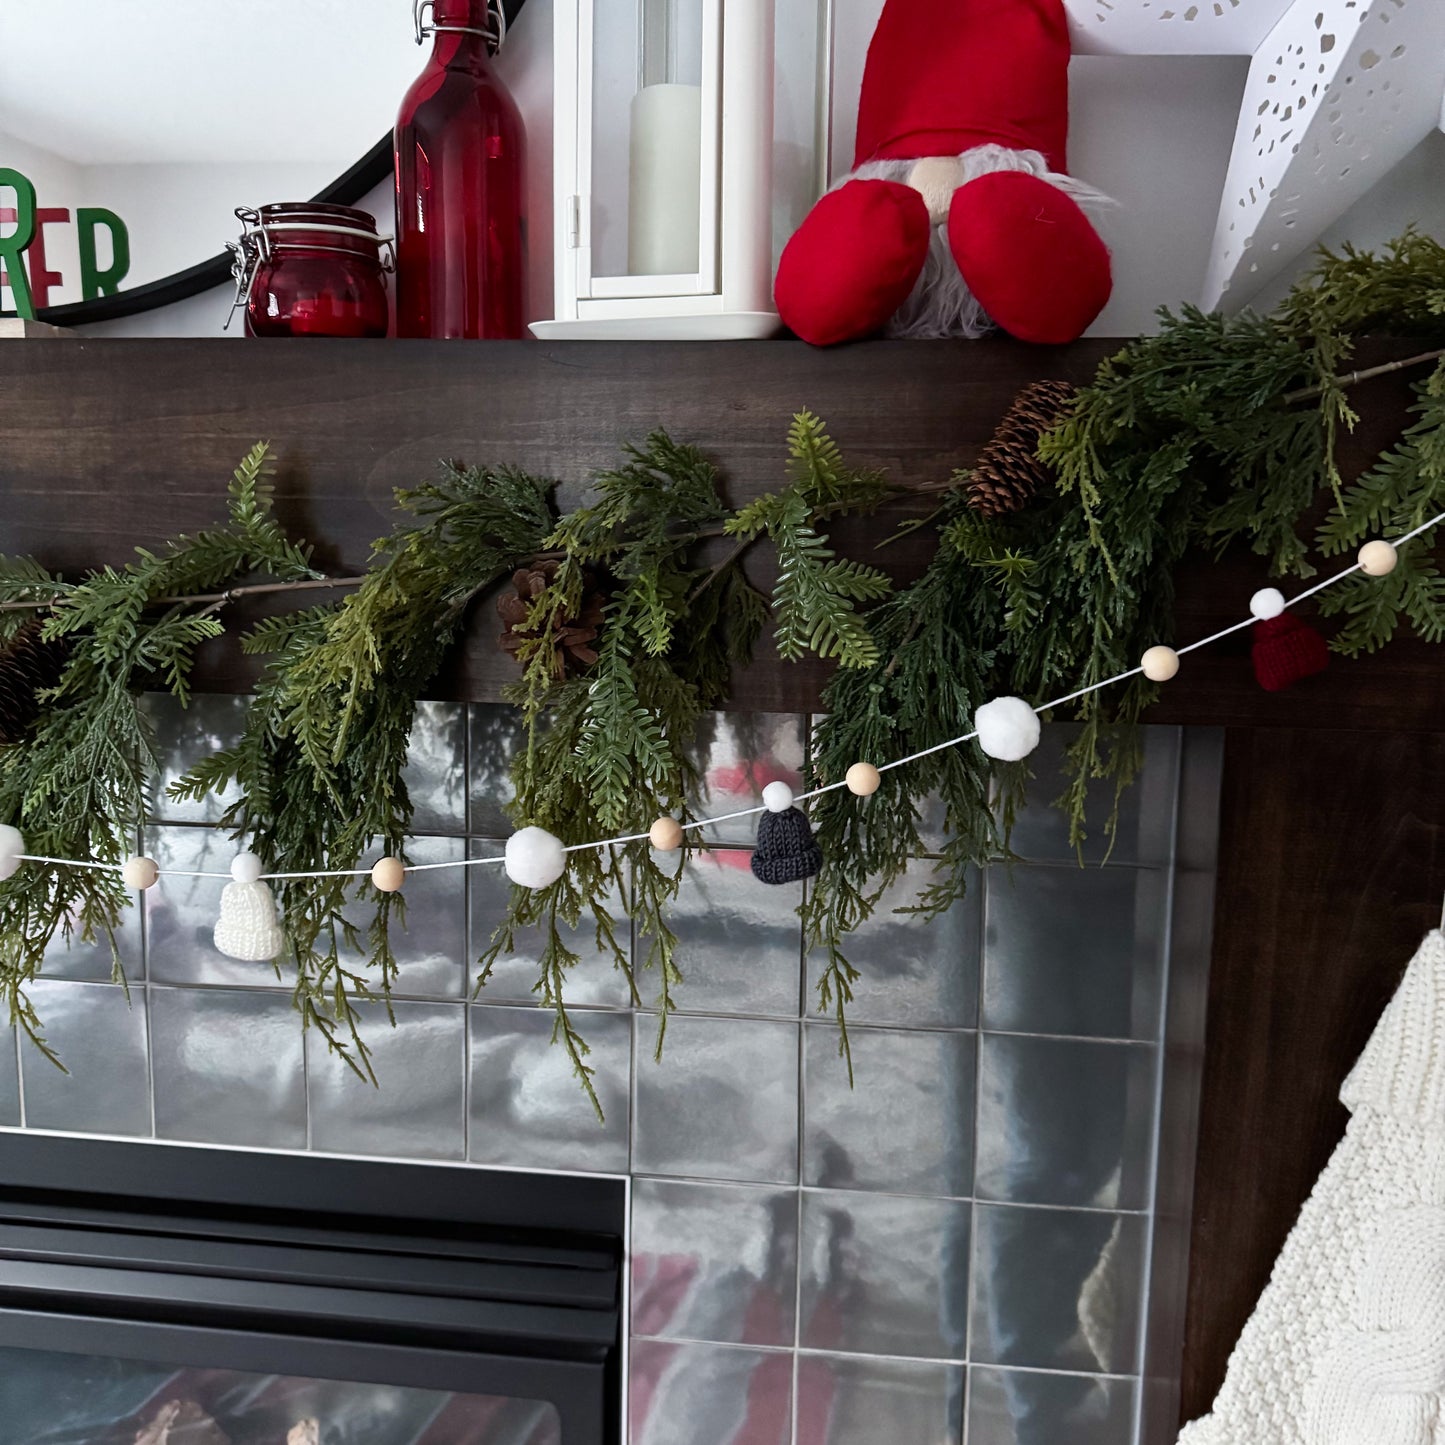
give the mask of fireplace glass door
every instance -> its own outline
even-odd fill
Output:
[[[177,1368],[129,1360],[0,1346],[0,1415],[9,1445],[562,1445],[560,1417],[551,1403],[505,1397],[207,1368]]]

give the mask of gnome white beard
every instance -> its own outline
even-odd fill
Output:
[[[975,339],[991,331],[993,323],[966,284],[949,248],[946,218],[932,225],[927,260],[909,297],[886,326],[887,336],[912,339],[964,338]],[[968,149],[957,156],[964,184],[986,174],[1007,171],[1024,172],[1046,182],[1072,198],[1097,226],[1099,215],[1115,203],[1095,188],[1067,174],[1051,171],[1043,155],[1037,150],[1015,150],[992,143]],[[866,162],[838,180],[830,189],[836,189],[853,180],[886,180],[907,185],[918,160],[905,158]]]

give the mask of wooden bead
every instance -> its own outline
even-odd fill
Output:
[[[406,870],[401,860],[392,856],[385,856],[377,861],[371,871],[371,881],[378,890],[385,893],[394,893],[402,888]]]
[[[158,866],[151,858],[143,856],[133,856],[126,860],[121,869],[122,880],[128,888],[144,891],[149,889],[157,882],[159,874]]]
[[[675,851],[681,847],[684,835],[681,825],[672,817],[664,816],[657,819],[650,827],[649,838],[652,848],[662,852]]]
[[[1398,561],[1398,552],[1394,545],[1387,541],[1378,539],[1367,543],[1360,549],[1357,560],[1362,571],[1370,576],[1383,577],[1394,571]]]
[[[860,797],[870,796],[878,790],[881,782],[880,773],[874,765],[866,762],[857,762],[848,768],[845,777],[846,786],[851,793]]]
[[[1152,681],[1161,682],[1170,680],[1176,676],[1180,664],[1178,654],[1170,647],[1163,645],[1157,645],[1150,648],[1143,654],[1140,665],[1145,677]]]

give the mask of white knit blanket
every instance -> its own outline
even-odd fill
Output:
[[[1353,1115],[1344,1138],[1317,1183],[1276,1263],[1270,1282],[1237,1344],[1212,1413],[1183,1429],[1178,1445],[1445,1445],[1445,937],[1433,931],[1426,938],[1340,1096]]]

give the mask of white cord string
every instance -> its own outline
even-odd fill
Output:
[[[1142,674],[1142,667],[1136,667],[1031,708],[1035,714],[1042,714]],[[875,765],[881,774],[977,739],[976,729],[886,763]],[[261,881],[294,881],[321,878],[370,878],[371,868],[265,873]],[[683,831],[692,831],[759,815],[769,810],[764,804],[679,824]],[[1291,608],[1362,570],[1359,561],[1285,600],[1284,609]],[[49,865],[122,872],[121,865],[21,853],[19,860]],[[506,862],[502,856],[407,865],[406,873],[494,865]],[[1257,619],[1253,616],[1174,650],[1180,656],[1199,650],[1253,625]],[[641,832],[564,847],[566,855],[649,840],[650,833]],[[1445,521],[1443,511],[1398,538],[1387,539],[1398,549]],[[230,879],[231,873],[160,868],[157,876]],[[795,804],[811,800],[847,786],[846,780],[823,785],[792,797]]]

